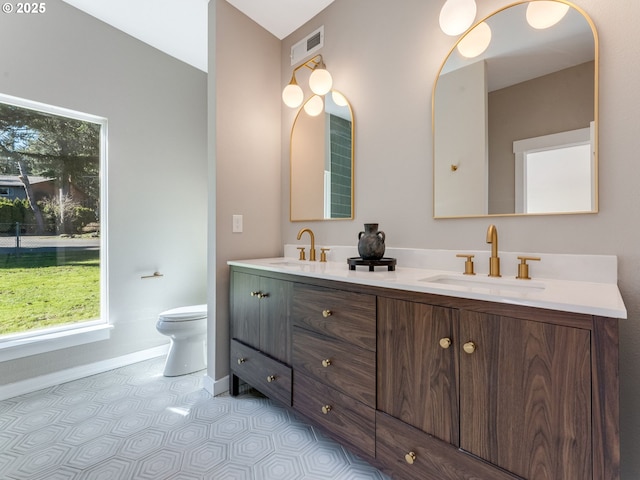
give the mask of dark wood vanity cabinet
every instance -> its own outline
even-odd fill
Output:
[[[378,297],[377,409],[446,442],[459,445],[458,384],[457,380],[458,360],[457,349],[452,345],[457,336],[457,311],[452,309],[382,297]]]
[[[617,415],[617,328],[614,320],[524,308],[483,305],[475,302],[454,309],[417,302],[378,297],[378,410],[389,415],[377,417],[378,459],[389,465],[399,478],[590,479],[619,478],[618,467],[611,464],[618,456],[617,421],[610,423]],[[459,470],[465,461],[475,468],[481,465],[486,474],[469,477]],[[460,449],[456,453],[433,441],[434,436]],[[602,443],[608,435],[612,443],[612,452],[603,451]],[[599,377],[597,365],[610,372],[607,378]],[[397,429],[397,437],[390,443],[389,429]],[[452,477],[442,471],[442,465],[453,465],[449,467]],[[503,315],[488,313],[492,309],[505,311]],[[597,412],[593,408],[605,405],[608,410]],[[430,444],[430,453],[425,456],[424,445]],[[472,311],[474,305],[485,311]],[[487,462],[480,465],[476,458]]]
[[[232,268],[232,372],[273,398],[283,400],[326,432],[398,480],[457,480],[462,479],[489,480],[544,479],[619,480],[618,323],[615,319],[320,280],[312,278],[274,274],[274,287],[264,280],[271,274],[260,272],[259,279]],[[289,391],[273,387],[264,374],[243,373],[233,357],[238,345],[290,369]],[[244,299],[253,291],[289,296],[278,301],[282,315],[250,313],[251,307],[238,297],[238,289]],[[272,345],[261,337],[277,342],[275,335],[259,335],[260,328],[269,328],[274,317],[288,319],[291,335],[277,334],[288,346]],[[257,328],[248,318],[260,318]]]
[[[292,397],[291,340],[290,308],[292,296],[292,283],[288,281],[250,273],[231,271],[230,317],[230,334],[231,338],[230,353],[230,390],[232,395],[238,395],[239,379],[242,379],[263,393],[291,406]]]
[[[464,429],[461,425],[467,418],[461,413],[462,391],[470,391],[460,378],[461,349],[460,316],[465,314],[456,309],[417,302],[378,296],[378,322],[377,389],[378,411],[376,431],[377,435],[377,458],[396,479],[430,479],[447,480],[470,479],[513,480],[515,477],[489,464],[463,454],[460,448]],[[502,415],[508,416],[507,410]]]
[[[231,302],[232,318],[231,333],[232,337],[248,345],[253,347],[282,362],[289,364],[291,359],[290,324],[290,311],[292,282],[251,274],[237,272],[232,275]]]
[[[316,423],[327,433],[365,456],[375,457],[376,356],[376,296],[296,283],[293,289],[292,321],[293,325],[293,408]]]
[[[467,311],[460,311],[460,448],[523,478],[532,479],[592,479],[592,420],[590,331],[586,329]]]

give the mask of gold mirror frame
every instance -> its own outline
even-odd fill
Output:
[[[355,123],[352,107],[344,95],[333,89],[325,98],[323,114],[313,117],[307,114],[303,108],[315,97],[310,98],[299,108],[292,126],[290,138],[290,222],[307,221],[354,220],[354,181]],[[348,166],[338,187],[342,192],[332,192],[338,196],[349,197],[342,202],[342,208],[349,208],[349,214],[341,213],[345,216],[326,216],[327,189],[325,175],[341,174],[326,168],[326,163],[331,161],[330,140],[327,123],[332,110],[332,101],[327,98],[332,96],[333,92],[342,97],[346,103],[342,108],[349,113],[350,130],[350,155],[337,155],[336,159],[347,159]]]
[[[450,170],[451,175],[458,174],[463,166],[456,160],[449,158],[438,158],[438,147],[436,133],[438,123],[436,103],[438,84],[447,63],[455,52],[458,45],[470,31],[478,25],[507,10],[515,7],[527,5],[530,1],[519,1],[506,6],[492,13],[476,23],[459,39],[446,56],[439,70],[433,87],[432,98],[432,128],[433,150],[433,218],[459,218],[505,216],[517,216],[598,213],[598,94],[599,46],[597,33],[594,23],[584,10],[564,0],[554,0],[555,2],[565,4],[579,14],[588,26],[593,37],[593,95],[592,154],[592,187],[591,210],[530,213],[515,213],[515,192],[513,201],[514,205],[514,212],[489,213],[489,201],[488,197],[491,186],[489,182],[489,165],[488,142],[486,146],[485,170],[486,180],[486,213],[450,214],[438,210],[440,200],[437,195],[444,195],[437,189],[438,171],[442,174],[442,169]]]

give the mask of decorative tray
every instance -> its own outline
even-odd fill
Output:
[[[347,261],[350,270],[355,270],[357,266],[368,266],[370,271],[374,271],[376,266],[386,266],[388,269],[388,271],[395,271],[396,262],[395,258],[383,258],[375,260],[366,260],[359,257],[350,257]]]

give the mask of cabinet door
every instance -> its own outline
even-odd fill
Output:
[[[377,395],[378,409],[447,442],[457,445],[459,437],[458,396],[456,371],[458,359],[456,344],[456,311],[424,304],[378,297],[378,349],[377,366],[378,370]],[[439,342],[445,339],[451,340],[450,346],[443,348]]]
[[[291,359],[290,324],[290,307],[292,286],[291,282],[262,277],[260,277],[260,291],[262,295],[259,299],[260,309],[260,350],[269,355],[289,365]]]
[[[249,274],[234,272],[232,276],[231,291],[231,303],[230,307],[231,311],[231,337],[236,339],[257,349],[260,349],[260,304],[257,295],[260,291],[260,277]]]
[[[591,377],[590,332],[586,330],[472,312],[460,311],[460,334],[462,343],[473,342],[475,349],[471,348],[460,353],[460,448],[527,479],[592,479],[591,440]]]
[[[290,364],[290,324],[291,282],[238,272],[234,272],[231,288],[231,337],[236,339],[282,362]]]

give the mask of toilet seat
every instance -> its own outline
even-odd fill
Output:
[[[159,321],[170,322],[180,322],[207,319],[207,304],[203,304],[201,305],[197,305],[175,308],[159,313]]]

